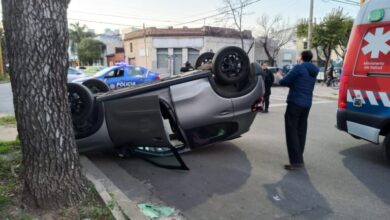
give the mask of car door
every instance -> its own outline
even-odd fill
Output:
[[[144,74],[141,67],[131,66],[127,68],[128,74],[128,78],[126,80],[129,85],[132,85],[144,83],[145,79]]]
[[[180,169],[189,170],[176,150],[182,147],[177,145],[175,146],[170,142],[170,138],[166,130],[166,126],[164,123],[160,107],[160,101],[158,95],[149,95],[151,96],[131,97],[122,98],[106,101],[105,100],[106,118],[109,134],[115,146],[124,146],[128,147],[133,155],[144,159],[152,163],[162,167],[174,169]]]
[[[111,70],[104,75],[104,80],[108,86],[112,89],[116,89],[121,88],[127,86],[125,85],[124,76],[124,68],[120,67],[112,70]]]

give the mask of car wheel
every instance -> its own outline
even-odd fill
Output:
[[[390,161],[390,133],[388,133],[383,143],[384,150],[384,154],[386,158]]]
[[[92,112],[93,108],[93,95],[90,90],[86,87],[82,85],[74,83],[68,83],[68,99],[70,104],[70,108],[73,121],[75,122],[79,122],[84,120],[88,118]]]
[[[110,90],[108,86],[103,82],[99,80],[95,79],[90,79],[83,83],[83,85],[87,87],[93,94],[100,93],[108,92]]]
[[[202,53],[197,59],[195,63],[195,69],[199,68],[201,66],[208,63],[211,63],[214,56],[214,53],[212,52],[204,52],[206,53]]]
[[[230,46],[232,47],[226,47],[217,52],[213,59],[212,66],[212,70],[218,82],[226,84],[231,84],[239,82],[247,78],[249,74],[250,70],[250,63],[249,58],[244,50],[238,47]]]

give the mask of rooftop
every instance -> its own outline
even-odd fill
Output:
[[[148,37],[166,37],[170,36],[174,37],[179,36],[210,36],[219,37],[236,38],[240,38],[240,32],[235,29],[229,28],[214,27],[208,26],[197,28],[190,28],[186,27],[180,28],[172,28],[174,27],[162,28],[150,27],[143,30],[143,29],[130,32],[124,34],[124,40],[130,40],[144,37],[145,34],[147,38]],[[244,30],[242,33],[244,39],[253,39],[251,30]]]

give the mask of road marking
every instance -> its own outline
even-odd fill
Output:
[[[313,105],[320,104],[325,104],[334,103],[334,101],[330,101],[330,100],[328,101],[315,101],[312,103]],[[281,103],[277,104],[270,104],[270,107],[282,107],[287,106],[287,103]]]

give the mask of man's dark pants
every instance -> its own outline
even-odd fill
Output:
[[[266,90],[264,94],[264,104],[265,110],[268,110],[270,102],[269,103],[271,92],[271,88],[268,89],[267,87]]]
[[[285,125],[286,139],[290,164],[304,164],[303,155],[305,145],[307,129],[307,121],[310,109],[310,107],[302,107],[292,103],[288,103],[285,115]]]

